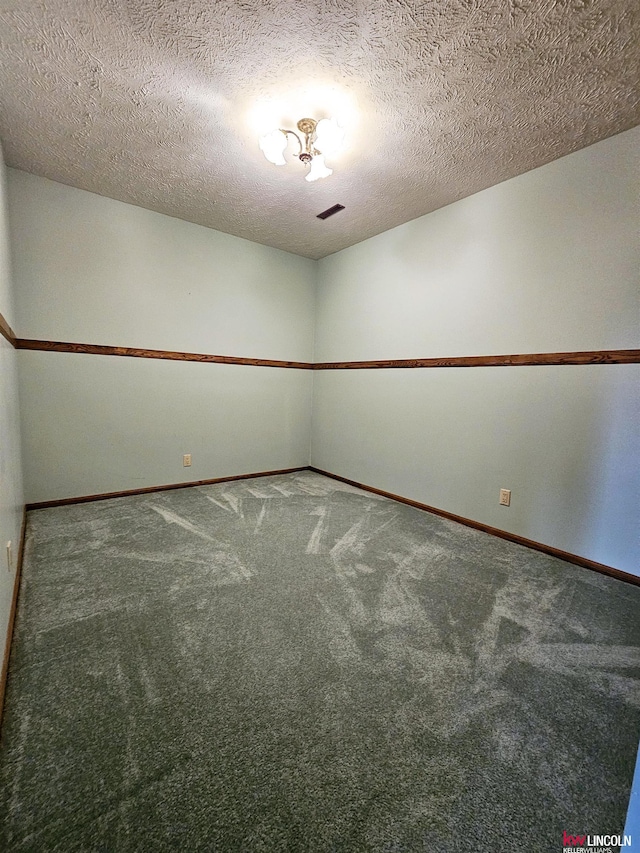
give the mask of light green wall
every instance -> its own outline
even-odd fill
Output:
[[[638,209],[640,129],[636,128],[319,261],[315,360],[331,361],[635,348],[640,346]],[[479,368],[318,372],[315,377],[311,460],[317,467],[640,575],[638,508],[640,504],[640,365],[595,366]],[[508,510],[497,505],[500,487],[512,489],[512,505]]]
[[[23,502],[16,360],[16,352],[4,337],[0,336],[0,634],[3,652],[7,632],[18,554]],[[15,322],[5,204],[5,176],[4,163],[0,148],[0,312],[11,326]],[[12,541],[13,557],[13,568],[9,572],[6,551],[6,543]]]
[[[569,351],[638,347],[639,336],[639,245],[640,128],[636,128],[498,185],[342,251],[320,261],[316,317],[315,361],[358,360]]]
[[[315,316],[315,358],[320,361],[628,348],[638,346],[638,128],[608,140],[381,235],[317,263],[10,169],[11,230],[15,260],[17,333],[25,337],[311,361]],[[310,433],[312,465],[635,573],[640,573],[634,509],[640,498],[638,466],[638,365],[316,372],[177,363],[67,354],[19,352],[27,501],[34,501],[308,464]],[[510,510],[497,506],[499,487],[514,491]],[[184,452],[193,453],[193,468],[181,468]]]
[[[302,466],[308,464],[311,405],[311,371],[57,353],[20,351],[19,358],[25,465],[25,489],[29,501],[38,501]],[[192,467],[182,467],[182,453],[192,453]]]
[[[315,262],[15,170],[8,170],[11,235],[15,264],[17,333],[20,337],[309,362],[312,356]],[[309,452],[312,376],[310,371],[22,351],[18,352],[27,502],[31,502],[307,465]],[[182,467],[182,454],[192,453],[192,468]]]
[[[633,573],[639,573],[638,529],[640,440],[638,435],[640,364],[577,367],[478,368],[323,371],[315,375],[312,464],[320,468],[430,505]],[[512,489],[511,508],[498,506],[499,488]]]
[[[13,248],[17,325],[21,337],[310,362],[312,357],[315,265],[311,260],[9,168],[8,187],[11,244]]]

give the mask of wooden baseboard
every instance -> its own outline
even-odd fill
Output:
[[[240,480],[287,474],[308,470],[308,466],[301,466],[292,468],[237,475],[201,480],[154,486],[122,491],[97,494],[31,503],[26,504],[26,510],[35,510],[81,503],[105,500],[114,498],[152,493],[162,491],[209,485]]]
[[[5,693],[8,675],[9,663],[18,597],[25,545],[26,525],[26,506],[23,510],[19,545],[18,549],[13,591],[8,624],[2,668],[0,679],[0,726],[1,728],[3,714]]]
[[[640,587],[640,577],[623,571],[556,548],[464,517],[370,486],[323,470],[309,465],[309,470],[367,491],[437,515],[509,541],[513,542],[574,564],[612,577]]]

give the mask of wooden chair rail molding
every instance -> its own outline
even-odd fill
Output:
[[[127,347],[16,338],[0,314],[0,331],[15,348],[27,350],[142,358],[210,363],[312,370],[327,370],[476,367],[577,365],[640,363],[640,349],[623,349],[554,353],[518,354],[412,359],[397,359],[362,361],[325,362],[319,363],[231,356]]]
[[[0,313],[0,333],[14,348],[16,345],[16,337],[13,331],[8,323],[4,317]]]
[[[27,350],[128,357],[208,363],[243,365],[252,366],[262,366],[295,369],[313,369],[312,363],[303,362],[217,355],[186,352],[113,346],[15,338],[15,348]]]
[[[423,368],[470,367],[555,365],[615,364],[640,362],[640,349],[621,350],[588,351],[576,352],[471,356],[416,359],[402,359],[336,362],[314,363],[314,370],[346,369]]]

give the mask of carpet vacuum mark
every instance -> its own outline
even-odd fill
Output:
[[[309,472],[31,511],[7,696],[0,765],[0,849],[24,853],[111,851],[303,851],[471,853],[561,851],[563,833],[619,834],[623,829],[640,729],[640,589]]]

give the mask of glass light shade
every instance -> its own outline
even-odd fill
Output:
[[[279,130],[275,130],[259,138],[259,146],[268,161],[276,165],[285,165],[286,163],[283,154],[288,142],[286,135]]]
[[[333,170],[328,168],[325,163],[323,155],[317,155],[313,157],[308,174],[307,174],[304,179],[310,182],[330,176],[333,172]]]
[[[314,144],[321,153],[328,157],[336,153],[342,148],[345,134],[344,128],[340,126],[335,118],[323,119],[319,121],[316,127],[316,136]]]

